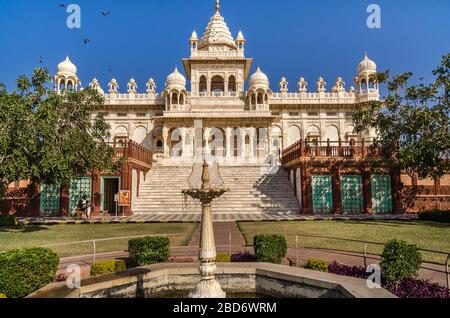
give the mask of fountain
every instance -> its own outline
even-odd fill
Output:
[[[217,163],[209,165],[204,158],[201,167],[201,179],[200,177],[200,171],[198,163],[194,163],[193,171],[189,179],[190,189],[183,190],[183,194],[191,197],[196,200],[200,201],[202,208],[202,216],[200,240],[199,255],[200,264],[199,269],[201,279],[196,286],[195,290],[190,295],[191,298],[225,298],[226,296],[219,283],[215,277],[215,273],[217,269],[215,262],[216,258],[216,251],[213,227],[213,220],[211,208],[211,204],[214,199],[218,198],[230,190],[222,187],[223,183],[220,176]],[[201,183],[197,182],[201,180]]]

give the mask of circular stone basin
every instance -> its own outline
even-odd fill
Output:
[[[263,263],[222,263],[217,265],[216,277],[219,281],[223,289],[229,296],[239,298],[239,295],[252,298],[261,297],[296,298],[397,298],[385,289],[369,289],[365,280],[280,265]],[[136,268],[122,272],[95,277],[83,280],[79,289],[71,289],[67,287],[65,282],[51,284],[27,297],[36,298],[167,298],[179,296],[186,297],[195,287],[200,278],[198,271],[198,264],[172,264],[166,263]]]

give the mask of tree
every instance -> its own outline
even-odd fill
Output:
[[[410,72],[395,76],[391,78],[388,71],[377,74],[378,82],[388,84],[389,96],[383,101],[375,101],[364,103],[354,114],[353,120],[356,132],[362,132],[373,127],[377,132],[378,136],[374,141],[374,146],[381,148],[384,155],[384,163],[397,171],[401,170],[410,173],[417,172],[420,178],[439,178],[449,171],[450,139],[449,123],[450,53],[442,58],[442,64],[432,72],[435,78],[433,83],[427,85],[422,83],[417,85],[410,85],[409,82],[413,74]]]
[[[76,92],[66,92],[60,95],[51,90],[49,70],[36,68],[31,77],[21,76],[17,79],[17,91],[8,93],[3,85],[0,85],[0,178],[4,187],[13,181],[22,180],[30,180],[35,183],[62,184],[68,184],[71,179],[84,175],[96,169],[116,171],[122,162],[113,160],[114,150],[107,142],[110,137],[109,126],[102,117],[94,118],[90,117],[92,110],[103,104],[103,99],[95,90],[87,89]]]

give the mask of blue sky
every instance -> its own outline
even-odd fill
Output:
[[[353,83],[357,65],[367,51],[370,57],[378,63],[379,70],[390,69],[393,74],[411,70],[419,77],[431,80],[431,71],[440,61],[441,56],[450,52],[450,0],[340,0],[277,0],[221,0],[221,11],[233,35],[242,30],[247,40],[246,56],[254,58],[253,71],[258,65],[268,75],[273,89],[277,90],[281,76],[286,76],[290,84],[290,90],[295,91],[298,78],[303,75],[313,88],[318,77],[323,76],[331,89],[337,76],[343,77],[349,88]],[[55,72],[57,64],[69,53],[72,60],[77,66],[83,85],[87,85],[95,75],[104,89],[113,76],[119,80],[121,91],[125,91],[128,80],[133,77],[137,80],[140,92],[145,90],[145,83],[151,76],[157,81],[158,91],[162,90],[166,76],[177,66],[182,69],[181,58],[189,56],[188,38],[194,29],[201,35],[209,19],[214,14],[214,0],[72,0],[68,2],[61,0],[0,0],[0,80],[10,89],[15,88],[15,79],[21,74],[30,74],[42,56],[44,66]],[[81,6],[81,30],[66,28],[67,12],[57,6],[61,3],[75,3]],[[367,14],[366,9],[371,2],[380,5],[382,14],[382,29],[369,29],[366,25]],[[112,14],[105,17],[100,13],[106,9]],[[92,41],[86,45],[82,42],[85,37]]]

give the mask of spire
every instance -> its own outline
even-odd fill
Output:
[[[216,14],[219,14],[220,16],[220,1],[218,0],[216,0],[216,7],[215,5]]]

